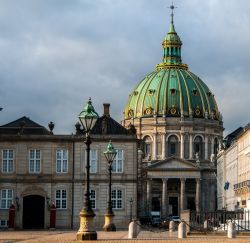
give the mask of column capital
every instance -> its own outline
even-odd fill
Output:
[[[195,178],[195,179],[198,184],[199,181],[200,183],[202,179],[200,178]]]
[[[164,182],[167,182],[168,180],[168,178],[162,178],[163,183]]]
[[[180,178],[181,183],[182,182],[185,182],[186,180],[186,178]]]

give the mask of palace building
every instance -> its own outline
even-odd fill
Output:
[[[9,215],[9,207],[13,203],[16,209],[15,227],[24,229],[37,228],[48,228],[50,224],[50,208],[53,203],[56,207],[56,228],[79,228],[79,212],[83,206],[85,187],[86,167],[86,154],[83,134],[80,128],[80,124],[76,124],[76,133],[71,135],[59,135],[53,134],[54,123],[49,123],[49,130],[26,117],[24,117],[0,127],[0,151],[1,155],[0,172],[0,227],[6,227]],[[116,216],[115,221],[117,228],[125,228],[130,220],[130,215],[136,216],[137,192],[137,140],[133,130],[124,128],[109,115],[109,104],[104,104],[104,114],[97,121],[91,135],[92,141],[90,154],[91,204],[96,215],[95,224],[98,229],[104,225],[104,215],[107,207],[108,193],[108,175],[107,171],[108,165],[103,152],[107,149],[107,144],[111,140],[117,151],[117,156],[113,163],[112,196],[113,210]],[[130,206],[130,199],[133,199],[133,207]]]
[[[124,111],[123,126],[128,127],[131,123],[136,129],[138,139],[142,140],[141,147],[144,153],[143,159],[139,161],[140,173],[140,179],[138,201],[140,201],[139,216],[149,216],[153,212],[160,212],[162,219],[171,215],[179,215],[182,210],[188,209],[198,211],[202,210],[211,211],[216,209],[216,171],[215,156],[218,144],[222,138],[223,130],[223,122],[212,90],[196,75],[189,70],[188,66],[182,62],[181,52],[182,42],[175,29],[172,12],[169,30],[162,43],[163,49],[163,58],[161,63],[156,65],[156,69],[148,74],[139,82],[131,93]]]

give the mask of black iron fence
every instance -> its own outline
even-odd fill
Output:
[[[190,229],[196,230],[211,231],[226,231],[227,229],[227,224],[230,220],[234,222],[236,227],[236,231],[250,231],[250,211],[233,211],[217,210],[219,211],[209,212],[201,212],[191,211],[190,214]]]

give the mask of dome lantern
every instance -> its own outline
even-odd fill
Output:
[[[181,50],[182,42],[175,30],[174,23],[174,15],[173,10],[176,8],[173,4],[169,7],[172,11],[171,16],[171,20],[169,30],[162,43],[163,49],[163,56],[162,63],[156,65],[156,69],[159,70],[167,68],[170,66],[177,66],[181,68],[187,69],[187,65],[186,64],[182,64],[181,54]]]

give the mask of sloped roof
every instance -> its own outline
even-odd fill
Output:
[[[32,135],[47,135],[51,134],[48,129],[47,129],[43,126],[35,122],[28,118],[28,117],[25,116],[2,126],[0,126],[0,134],[4,134],[15,135],[19,134]]]
[[[197,166],[197,164],[191,162],[184,159],[183,159],[173,156],[170,157],[164,160],[152,161],[152,163],[151,164],[147,166],[147,170],[164,170],[179,169],[183,168],[190,169],[199,170]]]
[[[244,129],[241,127],[238,128],[231,133],[226,136],[225,139],[224,138],[226,144],[225,144],[227,149],[229,147],[230,147],[232,143],[237,137]]]
[[[98,119],[91,133],[93,134],[102,135],[100,134],[115,135],[125,135],[130,134],[129,131],[116,121],[114,119],[107,115],[104,115]]]

